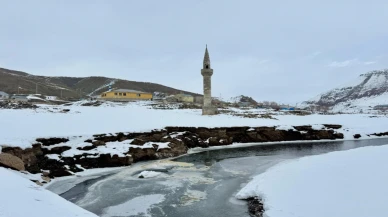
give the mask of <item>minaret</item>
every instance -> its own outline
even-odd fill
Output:
[[[207,44],[206,47],[203,63],[203,69],[201,69],[201,73],[203,77],[204,98],[203,102],[202,115],[215,115],[216,113],[216,108],[212,106],[211,89],[211,77],[213,74],[213,69],[211,69],[210,59],[207,47]]]

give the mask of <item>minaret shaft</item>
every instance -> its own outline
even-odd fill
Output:
[[[211,76],[203,76],[204,93],[204,102],[203,106],[206,108],[207,107],[211,107],[212,103],[211,92]]]

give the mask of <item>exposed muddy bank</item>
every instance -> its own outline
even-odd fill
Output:
[[[321,129],[315,129],[311,126],[295,126],[291,129],[276,129],[276,127],[223,127],[219,128],[173,127],[166,127],[165,129],[139,133],[128,133],[104,134],[94,135],[81,142],[85,144],[76,148],[69,144],[69,138],[42,138],[36,139],[36,143],[32,145],[32,148],[23,149],[16,147],[3,147],[1,152],[10,154],[20,158],[23,162],[27,171],[31,173],[40,173],[44,171],[51,178],[71,175],[75,172],[79,172],[85,169],[111,167],[126,166],[140,161],[160,159],[179,156],[186,153],[190,148],[203,147],[222,146],[229,145],[233,143],[256,143],[265,142],[313,140],[330,140],[343,139],[344,137],[342,133],[336,131],[343,126],[339,125],[328,124],[323,125]],[[126,148],[124,143],[124,151],[119,154],[106,152],[102,153],[98,153],[95,151],[105,147],[110,142],[128,142],[128,147]],[[63,155],[63,153],[71,149],[76,149],[73,155]],[[378,135],[385,135],[385,133],[375,134]],[[166,144],[166,146],[161,146],[161,143]],[[114,145],[112,150],[115,150]]]

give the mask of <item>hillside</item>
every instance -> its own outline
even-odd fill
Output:
[[[388,104],[388,69],[384,70],[378,70],[369,72],[361,75],[356,79],[346,84],[317,96],[314,98],[303,103],[304,105],[309,106],[311,105],[316,106],[321,106],[330,107],[332,111],[339,112],[357,112],[371,110],[374,106]]]
[[[103,77],[97,77],[93,76],[89,77],[58,77],[40,76],[29,74],[24,72],[0,68],[0,90],[12,94],[18,93],[23,94],[29,94],[36,93],[53,96],[62,96],[64,98],[76,98],[97,95],[107,90],[110,85],[113,88],[118,88],[131,89],[146,92],[162,92],[168,94],[187,93],[185,94],[199,95],[197,94],[177,89],[154,83],[132,81]]]

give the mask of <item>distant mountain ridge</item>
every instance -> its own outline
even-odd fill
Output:
[[[377,105],[388,104],[388,68],[383,70],[377,70],[362,74],[356,79],[340,87],[331,90],[319,95],[316,97],[303,103],[304,105],[308,105],[323,106],[332,107],[332,111],[348,111],[360,109],[368,109],[372,107]]]
[[[12,94],[20,93],[31,94],[36,93],[53,96],[61,96],[65,98],[76,98],[97,95],[108,90],[109,86],[113,88],[121,88],[153,93],[154,92],[160,92],[168,94],[172,94],[183,93],[197,96],[198,94],[173,88],[155,83],[131,81],[121,79],[117,79],[105,77],[89,76],[91,77],[63,77],[61,76],[57,77],[33,75],[28,73],[9,69],[0,68],[0,90]]]

